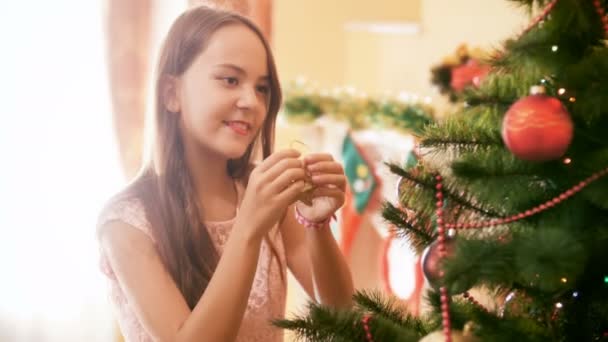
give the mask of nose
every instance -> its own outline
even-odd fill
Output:
[[[260,100],[257,95],[255,87],[242,87],[237,102],[237,107],[241,109],[253,109],[260,104]]]

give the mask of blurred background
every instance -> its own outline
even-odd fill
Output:
[[[159,43],[173,19],[188,6],[205,3],[238,11],[251,17],[264,31],[271,42],[286,95],[286,106],[278,122],[277,148],[290,146],[295,140],[303,142],[310,151],[328,151],[341,160],[346,135],[351,136],[364,153],[365,168],[349,164],[363,180],[369,173],[375,176],[375,186],[350,184],[374,192],[377,198],[394,199],[397,182],[383,168],[382,161],[391,160],[404,164],[413,154],[417,124],[409,113],[423,121],[440,120],[455,107],[438,82],[432,82],[433,70],[442,65],[458,65],[463,49],[485,49],[521,30],[529,18],[503,0],[454,0],[449,2],[442,0],[243,0],[203,1],[133,0],[58,0],[50,1],[3,1],[0,5],[0,60],[2,119],[0,126],[0,231],[0,341],[121,341],[106,294],[105,280],[98,268],[98,251],[94,233],[97,214],[106,199],[124,185],[136,171],[142,158],[145,114],[150,111],[149,81]],[[333,230],[349,260],[357,288],[375,288],[396,294],[408,308],[418,312],[421,283],[416,257],[403,243],[393,245],[388,227],[383,226],[371,201],[356,210],[344,210]],[[297,311],[307,298],[294,282],[290,280],[288,312]],[[408,124],[401,125],[394,119],[371,123],[366,119],[370,108],[383,120],[391,110],[400,110]],[[452,93],[461,87],[448,81]]]

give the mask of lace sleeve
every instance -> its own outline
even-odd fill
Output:
[[[151,238],[153,238],[150,232],[150,225],[147,219],[145,209],[140,199],[134,197],[125,199],[124,199],[108,204],[101,212],[98,218],[97,227],[98,232],[108,222],[117,220],[128,224],[144,232]]]
[[[105,224],[112,221],[120,221],[130,225],[133,227],[142,231],[154,241],[153,235],[150,232],[150,227],[148,219],[147,221],[145,210],[142,202],[137,198],[130,198],[109,202],[101,212],[98,218],[96,231],[98,237]],[[100,271],[111,279],[115,279],[115,275],[103,249],[100,246],[99,250],[100,254],[99,263]]]

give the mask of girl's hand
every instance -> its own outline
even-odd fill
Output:
[[[238,226],[235,221],[235,226],[241,227],[247,236],[252,239],[261,239],[283,216],[288,206],[295,202],[296,198],[302,191],[305,185],[306,173],[298,151],[289,149],[274,153],[257,166],[250,174],[248,184],[237,217]]]
[[[296,203],[298,211],[307,219],[314,222],[320,222],[330,217],[344,204],[345,198],[346,177],[342,165],[334,160],[330,154],[309,154],[304,159],[304,164],[307,172],[311,177],[312,184],[316,188],[312,194],[312,205],[309,206],[300,201]]]

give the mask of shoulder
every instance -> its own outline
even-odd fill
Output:
[[[116,267],[116,262],[127,263],[137,260],[140,256],[145,258],[154,257],[156,252],[156,243],[146,212],[144,204],[141,198],[128,194],[121,193],[108,201],[101,211],[98,218],[96,230],[96,237],[102,254],[108,261],[112,260],[112,270]]]
[[[98,231],[113,221],[121,221],[141,229],[145,228],[148,224],[146,217],[145,209],[141,199],[137,197],[131,196],[126,197],[120,196],[119,197],[110,199],[104,206],[98,215],[97,224]]]
[[[117,227],[127,225],[141,231],[151,237],[150,231],[151,231],[146,208],[143,197],[143,191],[137,191],[139,186],[147,185],[138,180],[125,188],[107,200],[101,209],[98,215],[96,225],[97,236],[109,230],[113,230]]]

